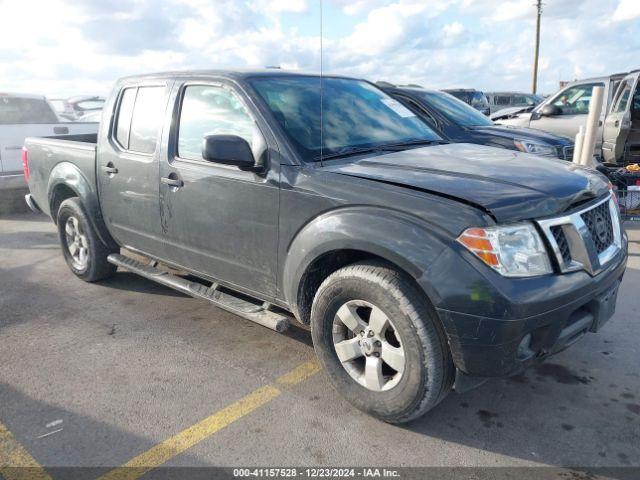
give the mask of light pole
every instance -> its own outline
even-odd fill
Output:
[[[537,89],[538,63],[539,56],[540,34],[540,28],[542,9],[542,0],[537,0],[536,7],[537,9],[536,26],[535,53],[534,56],[533,79],[532,84],[532,93],[536,95]]]

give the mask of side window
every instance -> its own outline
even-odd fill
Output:
[[[640,118],[640,82],[638,82],[633,97],[631,110],[634,117],[634,119],[636,119]]]
[[[588,113],[589,105],[592,95],[592,91],[595,86],[604,86],[599,83],[597,84],[586,84],[578,85],[568,88],[562,92],[554,99],[553,104],[561,109],[561,115],[571,115],[586,114]]]
[[[626,80],[621,86],[618,91],[611,113],[618,113],[626,111],[629,100],[631,93],[633,82],[632,80]]]
[[[129,143],[129,150],[136,152],[150,154],[155,152],[158,135],[163,118],[165,103],[165,87],[140,87],[137,94],[131,122],[131,127]]]
[[[510,98],[507,96],[497,96],[495,102],[496,105],[506,106],[510,105]]]
[[[205,136],[219,134],[237,135],[245,139],[253,147],[259,136],[256,124],[243,105],[232,91],[222,87],[213,86],[193,85],[185,88],[182,102],[178,136],[178,157],[196,160],[202,159],[202,141]]]
[[[120,102],[116,126],[116,132],[115,137],[117,141],[123,148],[128,149],[129,147],[129,134],[132,114],[136,96],[137,88],[128,88],[123,91]]]

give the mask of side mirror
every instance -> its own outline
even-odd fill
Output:
[[[237,166],[240,170],[255,171],[261,171],[262,167],[256,164],[254,156],[249,143],[244,139],[236,135],[210,135],[204,137],[202,145],[202,155],[205,160],[215,163]]]
[[[548,117],[560,115],[562,113],[562,109],[560,107],[550,104],[546,104],[548,105],[543,106],[541,110],[540,111],[540,115]]]

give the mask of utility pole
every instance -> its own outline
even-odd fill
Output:
[[[532,93],[536,95],[537,89],[538,63],[539,56],[540,34],[540,29],[542,9],[542,0],[537,0],[536,6],[537,10],[536,27],[535,53],[534,56],[533,79],[532,84]]]

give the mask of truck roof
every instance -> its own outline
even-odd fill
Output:
[[[172,71],[158,72],[153,73],[129,76],[121,78],[120,81],[142,80],[149,79],[171,78],[192,77],[209,77],[213,76],[238,80],[259,76],[267,76],[271,77],[276,76],[289,77],[293,76],[320,77],[320,73],[313,73],[283,70],[274,68],[266,68],[262,69],[224,69]],[[323,74],[322,77],[339,78],[356,78],[343,75],[329,74]]]

